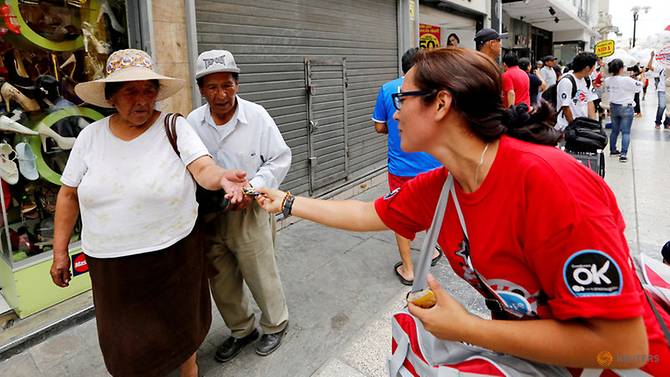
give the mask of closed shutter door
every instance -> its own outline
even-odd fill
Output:
[[[212,49],[225,49],[231,51],[241,69],[240,82],[240,96],[265,107],[278,125],[293,154],[292,168],[281,186],[296,193],[310,192],[316,194],[344,184],[349,180],[359,178],[386,164],[387,138],[374,133],[370,118],[379,88],[382,84],[398,76],[396,2],[391,0],[371,0],[341,1],[319,0],[302,1],[292,0],[221,0],[217,1],[196,1],[196,25],[199,52]],[[313,70],[315,90],[314,106],[317,110],[310,119],[307,68],[308,62],[316,62]],[[326,129],[318,135],[309,122],[324,116]],[[326,61],[345,61],[344,77],[336,67],[317,64]],[[318,94],[330,94],[333,100],[319,99]],[[343,77],[334,81],[325,79]]]

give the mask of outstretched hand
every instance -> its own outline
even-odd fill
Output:
[[[477,317],[471,314],[456,300],[444,290],[433,276],[430,273],[427,280],[429,287],[436,296],[436,304],[432,307],[428,309],[424,309],[415,305],[410,302],[408,306],[410,313],[421,321],[425,329],[438,338],[444,340],[463,341],[467,333],[477,321]]]
[[[280,190],[269,188],[262,187],[255,190],[261,194],[256,197],[256,200],[261,207],[265,210],[270,213],[279,213],[283,211],[282,204],[286,193]]]
[[[226,193],[225,197],[233,204],[238,204],[244,199],[243,188],[249,184],[246,180],[246,172],[239,170],[226,170],[221,179],[221,186]]]

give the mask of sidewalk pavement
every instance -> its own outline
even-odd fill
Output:
[[[279,231],[278,240],[278,261],[290,312],[290,327],[282,345],[275,353],[261,358],[249,347],[230,363],[220,364],[213,360],[215,349],[229,333],[215,309],[210,333],[197,354],[202,375],[210,377],[283,376],[353,377],[386,375],[385,361],[390,349],[390,314],[402,306],[408,287],[400,285],[393,272],[393,265],[398,259],[394,237],[391,232],[356,233],[333,230],[305,221],[301,221]],[[653,125],[656,103],[655,96],[650,95],[650,99],[643,103],[644,117],[635,120],[629,163],[621,164],[615,157],[607,157],[607,181],[614,190],[627,223],[626,233],[633,254],[642,252],[658,258],[660,248],[670,235],[670,204],[666,199],[666,186],[670,179],[667,167],[670,160],[670,131],[655,130]],[[0,376],[24,377],[61,376],[78,377],[107,376],[99,349],[94,319],[68,329],[0,363]],[[487,312],[482,301],[466,283],[455,276],[443,258],[432,272],[452,294],[471,310],[484,316]],[[372,200],[388,191],[384,183],[377,186],[361,188],[357,199]],[[421,237],[413,246],[418,249]]]

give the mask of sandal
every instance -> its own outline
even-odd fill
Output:
[[[394,271],[397,276],[402,284],[408,286],[412,286],[413,284],[413,280],[409,280],[403,277],[398,270],[398,268],[402,266],[402,261],[398,262],[394,265]]]

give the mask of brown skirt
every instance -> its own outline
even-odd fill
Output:
[[[114,376],[122,377],[139,376],[163,376],[176,369],[194,353],[203,342],[211,324],[211,304],[206,274],[202,234],[197,225],[191,234],[174,245],[163,250],[117,258],[96,258],[87,256],[91,279],[99,342],[107,369]]]

